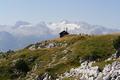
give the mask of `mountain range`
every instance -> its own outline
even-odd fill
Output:
[[[120,32],[120,30],[118,29],[109,28],[99,25],[92,25],[88,23],[84,22],[78,22],[63,20],[64,21],[56,22],[52,22],[48,23],[44,22],[41,22],[37,24],[32,24],[28,22],[24,21],[18,21],[13,25],[0,25],[0,50],[5,51],[11,49],[18,49],[22,48],[31,43],[34,43],[38,41],[49,39],[57,37],[59,37],[59,32],[60,32],[66,29],[67,28],[69,33],[72,34],[78,34],[82,33],[87,34],[105,34],[117,32]]]

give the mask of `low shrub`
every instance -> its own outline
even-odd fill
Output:
[[[26,62],[22,59],[18,60],[15,64],[15,68],[20,72],[22,72],[26,73],[30,70],[29,67]]]

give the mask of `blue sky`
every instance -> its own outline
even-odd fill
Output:
[[[56,22],[64,19],[72,21],[83,21],[87,22],[91,24],[96,24],[105,26],[110,27],[115,27],[119,28],[120,26],[120,0],[0,0],[0,24],[13,24],[17,21],[21,20],[26,21],[33,23],[36,23],[41,21],[52,22]]]

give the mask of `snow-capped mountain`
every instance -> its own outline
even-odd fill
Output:
[[[0,25],[0,40],[1,38],[0,43],[1,43],[0,47],[0,51],[2,48],[2,50],[13,49],[22,48],[31,43],[32,43],[43,40],[52,38],[59,37],[59,33],[67,28],[69,33],[72,34],[78,34],[82,33],[89,34],[106,34],[116,32],[120,32],[120,30],[119,29],[115,29],[107,28],[102,26],[96,25],[92,25],[85,22],[78,22],[63,20],[64,21],[56,22],[47,23],[45,22],[41,22],[37,24],[32,24],[28,22],[24,21],[18,21],[13,25]]]
[[[107,28],[103,26],[97,25],[92,25],[85,22],[74,22],[66,21],[67,20],[56,23],[51,23],[47,26],[54,31],[56,33],[60,32],[61,31],[66,29],[67,28],[69,32],[69,33],[74,34],[84,33],[87,34],[106,34],[116,32],[120,32],[120,30],[119,29],[115,29]]]

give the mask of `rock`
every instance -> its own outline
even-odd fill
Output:
[[[47,48],[51,48],[55,47],[55,44],[54,43],[50,43],[45,47]]]
[[[68,53],[68,50],[64,50],[63,53]]]
[[[102,80],[103,78],[103,74],[100,72],[95,80]]]
[[[108,65],[106,65],[103,71],[103,74],[106,75],[109,73],[112,67],[109,63]]]
[[[89,80],[94,80],[94,77],[89,77]]]
[[[39,76],[38,75],[37,80],[53,80],[50,75],[47,74],[49,73],[46,73],[41,76]]]
[[[95,62],[90,62],[84,61],[86,62],[81,63],[81,66],[77,68],[73,68],[69,71],[71,72],[65,72],[64,75],[59,79],[61,80],[66,77],[72,77],[76,79],[77,76],[80,80],[120,80],[120,62],[116,61],[111,64],[106,65],[103,70],[104,71],[100,71],[98,66],[96,66],[92,67],[92,63],[93,63]]]
[[[35,45],[33,45],[29,47],[29,50],[35,50]]]
[[[69,44],[66,43],[62,46],[65,47]]]
[[[111,57],[106,60],[105,61],[105,62],[113,60],[112,59],[112,57]]]
[[[88,63],[87,61],[83,63],[82,63],[80,67],[74,69],[73,67],[70,71],[71,72],[66,72],[64,75],[64,77],[78,77],[79,75],[80,80],[94,80],[94,78],[96,78],[98,76],[99,72],[98,66],[92,67],[92,64],[93,62]],[[82,75],[81,76],[81,74],[82,74]]]
[[[120,76],[119,76],[114,80],[120,80]]]
[[[120,56],[120,51],[116,51],[115,54],[112,55],[113,58],[119,58]]]
[[[108,65],[104,68],[103,73],[104,75],[103,80],[107,80],[111,79],[112,80],[116,80],[117,78],[120,74],[120,62],[117,61],[113,62],[113,63]]]

